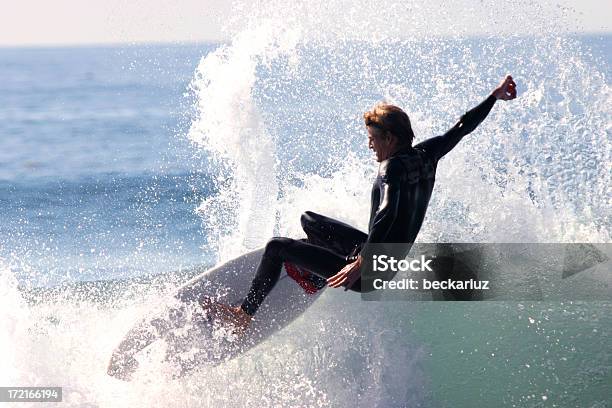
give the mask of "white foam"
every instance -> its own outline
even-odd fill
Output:
[[[276,1],[264,3],[239,3],[230,28],[232,41],[202,59],[192,86],[198,102],[198,115],[189,132],[190,140],[210,154],[221,193],[202,202],[199,210],[212,233],[210,239],[223,260],[261,244],[274,233],[299,235],[299,213],[308,209],[343,219],[365,230],[369,209],[369,188],[376,165],[366,148],[360,113],[385,96],[406,108],[411,116],[419,140],[445,130],[468,108],[479,102],[505,72],[512,71],[519,85],[519,100],[499,105],[483,125],[440,163],[437,187],[419,240],[504,241],[610,241],[610,89],[603,74],[587,60],[578,41],[546,34],[564,21],[537,4],[524,3],[522,8],[511,8],[512,22],[521,21],[538,37],[519,37],[487,43],[486,48],[427,37],[430,28],[454,28],[452,14],[438,15],[441,3],[420,7],[417,2],[367,2],[323,1],[306,5]],[[352,302],[339,291],[329,291],[303,317],[269,341],[227,364],[199,372],[180,381],[171,381],[168,367],[151,359],[131,384],[107,377],[104,370],[112,349],[142,312],[149,309],[157,297],[152,293],[134,294],[129,301],[110,307],[100,303],[65,299],[28,306],[21,297],[11,271],[0,268],[0,344],[6,352],[0,372],[2,384],[65,386],[65,406],[319,406],[395,406],[398,400],[415,406],[424,399],[423,352],[406,330],[410,304]],[[508,6],[490,1],[482,8],[492,19],[478,19],[487,36],[496,36],[496,22],[508,20]],[[418,33],[422,39],[388,43],[402,32]],[[305,171],[302,165],[311,159],[317,162]]]
[[[418,141],[445,131],[468,109],[480,102],[506,72],[512,72],[518,82],[519,98],[511,103],[498,102],[489,118],[440,163],[437,187],[419,240],[482,241],[609,242],[611,200],[609,196],[611,152],[610,136],[610,86],[579,41],[564,35],[569,11],[548,5],[526,4],[519,10],[512,8],[512,17],[528,22],[530,36],[500,38],[498,30],[505,6],[482,7],[491,18],[477,20],[487,37],[480,42],[461,42],[440,38],[438,11],[447,3],[420,7],[415,3],[382,2],[372,14],[370,4],[324,2],[303,6],[272,2],[254,7],[238,1],[234,20],[229,24],[233,40],[201,60],[193,85],[200,110],[188,136],[209,153],[222,169],[216,183],[227,186],[220,195],[206,199],[199,207],[206,223],[217,228],[212,243],[219,246],[221,260],[264,243],[272,233],[299,235],[299,214],[306,209],[320,211],[366,228],[371,177],[376,165],[366,150],[360,114],[381,98],[396,102],[410,113]],[[430,21],[434,31],[419,30],[420,40],[401,40],[405,35],[390,35],[410,22],[421,24]],[[452,29],[462,24],[448,21],[441,26]],[[402,9],[407,20],[393,19]],[[462,38],[461,29],[453,37]],[[381,18],[386,24],[373,24]]]

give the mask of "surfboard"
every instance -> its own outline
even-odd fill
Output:
[[[163,303],[159,310],[141,319],[128,333],[113,353],[108,371],[110,375],[127,381],[137,368],[137,355],[154,342],[162,339],[166,344],[166,360],[175,365],[178,375],[182,375],[203,364],[215,365],[229,360],[255,346],[296,319],[318,298],[324,289],[319,289],[307,279],[309,271],[284,263],[279,281],[267,297],[244,335],[236,336],[229,327],[211,319],[199,304],[206,296],[224,304],[240,305],[249,289],[263,252],[260,248],[215,267],[195,277],[181,287]]]
[[[246,333],[241,336],[235,335],[226,323],[216,321],[207,316],[200,303],[206,296],[224,304],[237,305],[242,302],[249,289],[263,252],[262,248],[243,255],[211,269],[195,277],[181,287],[164,302],[160,302],[161,309],[146,316],[131,329],[112,355],[108,373],[120,379],[129,379],[137,368],[136,354],[161,339],[166,343],[166,360],[175,366],[179,377],[199,366],[219,364],[229,360],[257,345],[293,321],[312,305],[325,289],[318,289],[307,279],[309,272],[287,263],[283,265],[279,281],[264,301]],[[415,253],[432,253],[434,272],[398,273],[393,279],[397,281],[408,278],[445,281],[450,280],[490,282],[491,289],[465,290],[440,289],[422,290],[379,290],[367,293],[346,292],[365,301],[464,300],[606,300],[610,295],[612,246],[584,244],[439,244],[414,245]]]

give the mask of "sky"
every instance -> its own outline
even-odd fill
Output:
[[[234,13],[230,0],[57,0],[50,1],[30,0],[9,1],[5,3],[0,14],[0,46],[15,46],[126,43],[222,41],[227,39],[221,27]],[[612,2],[608,0],[556,0],[556,4],[569,7],[575,15],[576,27],[571,31],[582,32],[612,32]],[[448,0],[459,13],[464,6],[478,6],[478,0]]]

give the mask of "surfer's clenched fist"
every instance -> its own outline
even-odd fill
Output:
[[[513,79],[511,75],[507,75],[500,83],[496,89],[491,93],[496,99],[500,100],[510,100],[515,99],[517,95],[516,84]]]

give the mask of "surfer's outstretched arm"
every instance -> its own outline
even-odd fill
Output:
[[[474,108],[465,113],[456,124],[443,135],[431,138],[415,146],[428,152],[434,156],[435,160],[439,160],[451,150],[460,142],[462,138],[476,129],[488,115],[495,103],[497,99],[510,100],[516,98],[516,85],[511,76],[509,75],[504,78],[500,84],[484,101]]]

